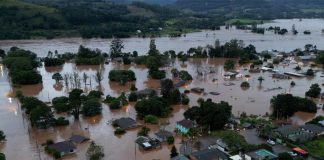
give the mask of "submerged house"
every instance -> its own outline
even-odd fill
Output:
[[[196,88],[192,88],[191,91],[195,93],[200,94],[204,92],[204,88],[194,87]]]
[[[142,136],[138,137],[135,141],[135,143],[137,143],[139,145],[140,149],[145,150],[154,149],[158,147],[162,147],[161,143],[158,139],[154,139],[147,137]]]
[[[184,119],[185,120],[178,121],[176,124],[176,129],[180,131],[180,132],[184,134],[188,134],[188,133],[190,129],[195,127],[195,123],[194,122],[190,120]]]
[[[162,130],[158,131],[156,134],[155,132],[156,137],[159,141],[163,142],[168,141],[166,140],[170,137],[173,137],[173,133],[169,131],[165,130]]]
[[[73,142],[69,141],[62,141],[64,142],[60,142],[52,144],[47,146],[48,148],[49,149],[54,150],[60,153],[61,156],[65,156],[66,155],[75,153],[77,149]]]
[[[281,79],[289,79],[291,78],[287,75],[278,73],[276,73],[272,74],[273,79],[274,78]]]
[[[147,97],[154,93],[156,91],[153,89],[148,88],[134,92],[136,93],[138,97]]]
[[[289,140],[296,143],[301,143],[306,142],[311,140],[315,137],[319,135],[324,133],[324,129],[323,127],[311,124],[307,124],[303,126],[296,126],[288,125],[280,127],[279,128],[275,130],[281,137]]]
[[[125,117],[118,119],[114,120],[113,124],[114,123],[117,126],[125,130],[131,129],[139,127],[139,124],[133,119],[129,117]]]
[[[223,77],[227,79],[236,78],[241,78],[244,76],[238,72],[234,71],[228,71],[230,72],[225,72],[223,76],[225,76]]]
[[[185,85],[187,83],[183,80],[180,80],[180,81],[174,84],[175,89],[176,88],[179,88]]]
[[[316,136],[323,135],[324,133],[324,127],[318,125],[312,124],[308,124],[301,126],[302,130],[316,135]]]
[[[83,143],[91,139],[88,138],[80,135],[72,135],[70,139],[68,139],[74,143],[78,144]]]

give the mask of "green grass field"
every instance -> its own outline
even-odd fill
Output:
[[[306,150],[311,154],[316,156],[323,157],[324,157],[324,136],[323,136],[321,137],[320,137],[315,140],[308,142],[304,145]]]

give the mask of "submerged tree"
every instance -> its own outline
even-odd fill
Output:
[[[123,42],[122,40],[118,38],[114,38],[111,42],[110,49],[110,54],[111,58],[115,58],[123,56],[122,55],[122,50],[124,47]]]
[[[103,147],[99,145],[98,146],[95,142],[91,142],[91,143],[86,153],[87,159],[90,160],[102,160],[104,156],[103,149]]]
[[[70,106],[72,110],[71,112],[76,120],[80,119],[79,118],[80,111],[81,105],[81,94],[84,92],[80,89],[73,89],[70,93],[69,91],[69,96]]]
[[[321,88],[320,88],[319,84],[315,83],[317,84],[312,84],[310,87],[310,88],[305,94],[307,97],[318,98],[321,92]]]
[[[58,82],[64,79],[63,78],[61,74],[59,73],[55,73],[54,75],[53,73],[52,80],[53,78],[56,82],[56,84],[60,83]]]
[[[171,150],[170,158],[171,157],[172,158],[178,156],[179,154],[175,146],[173,146]]]
[[[261,76],[258,78],[259,84],[260,87],[262,83],[262,81],[266,80]]]
[[[101,71],[97,71],[95,75],[95,79],[96,81],[99,85],[100,87],[101,83],[102,79],[103,81],[103,75]]]

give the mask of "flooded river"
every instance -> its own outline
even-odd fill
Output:
[[[322,34],[322,29],[324,29],[324,19],[305,19],[301,21],[298,19],[285,19],[283,20],[274,20],[273,22],[260,25],[264,27],[275,26],[285,28],[290,32],[285,35],[276,35],[272,32],[266,32],[264,35],[260,34],[251,33],[251,31],[236,30],[234,27],[226,31],[223,26],[220,31],[206,31],[186,34],[185,37],[172,38],[166,37],[156,38],[157,48],[162,52],[167,50],[186,51],[191,47],[213,45],[218,38],[222,44],[233,39],[243,40],[246,45],[251,44],[255,45],[258,51],[274,49],[281,51],[290,51],[297,48],[303,48],[305,44],[315,44],[320,49],[324,49],[324,34]],[[14,46],[30,50],[36,53],[40,56],[46,56],[49,50],[53,51],[56,50],[60,53],[69,52],[76,52],[80,44],[90,48],[98,48],[105,52],[109,52],[111,39],[92,39],[70,38],[62,38],[64,39],[42,40],[16,40],[0,41],[0,48],[7,50],[11,47]],[[140,54],[146,54],[148,49],[150,38],[125,38],[124,43],[126,52],[131,52],[135,50]],[[294,36],[291,31],[293,23],[299,34]],[[310,35],[303,35],[304,30],[309,30],[313,33]]]
[[[80,118],[80,122],[74,122],[72,117],[65,115],[61,115],[69,118],[72,123],[68,126],[45,130],[30,128],[29,121],[23,113],[16,99],[11,96],[14,90],[10,87],[6,69],[0,65],[0,130],[4,131],[7,136],[7,142],[0,144],[0,151],[6,154],[9,160],[22,159],[27,160],[44,159],[53,159],[44,152],[43,144],[48,138],[58,142],[68,139],[73,134],[80,134],[88,136],[97,143],[104,147],[105,159],[112,160],[134,160],[169,159],[171,146],[165,145],[160,149],[147,152],[139,151],[134,142],[137,135],[138,129],[132,130],[121,136],[114,135],[112,126],[105,123],[111,120],[129,116],[136,119],[136,114],[133,103],[123,107],[121,110],[111,111],[108,106],[104,105],[102,115],[89,118]],[[226,80],[223,76],[224,71],[223,66],[226,59],[191,59],[184,63],[176,61],[169,67],[165,68],[168,77],[171,77],[171,70],[174,66],[180,70],[187,70],[195,79],[180,89],[181,91],[195,87],[203,87],[207,93],[212,91],[221,93],[219,96],[189,93],[190,105],[186,106],[174,106],[170,117],[160,120],[169,123],[165,128],[170,131],[174,130],[176,122],[183,119],[183,112],[189,107],[197,104],[197,98],[210,98],[217,102],[222,100],[227,101],[233,106],[232,113],[237,116],[244,111],[248,114],[263,115],[270,112],[270,98],[278,94],[289,92],[299,96],[304,96],[306,90],[314,83],[323,84],[322,72],[317,72],[315,78],[293,78],[297,86],[290,87],[291,80],[277,80],[272,78],[270,72],[258,73],[248,73],[247,66],[237,66],[236,70],[244,75],[249,74],[250,78],[241,78],[233,80]],[[324,20],[279,20],[271,24],[263,25],[284,26],[290,27],[294,22],[297,28],[303,30],[309,27],[314,27],[312,34],[307,36],[302,34],[295,36],[291,35],[281,36],[270,33],[263,35],[252,34],[248,31],[231,30],[209,31],[189,34],[185,37],[172,39],[168,38],[156,38],[157,47],[162,51],[172,49],[177,51],[186,50],[191,47],[200,45],[213,44],[216,39],[220,39],[222,43],[234,38],[245,40],[245,44],[252,43],[260,50],[268,49],[289,50],[304,46],[305,43],[314,43],[320,48],[324,46],[324,37],[322,37],[319,25],[324,26]],[[142,66],[113,63],[99,66],[77,66],[71,63],[66,63],[63,67],[47,68],[43,67],[38,69],[43,77],[43,84],[20,87],[25,95],[35,96],[44,101],[49,101],[57,96],[67,95],[69,90],[65,87],[59,88],[54,86],[55,82],[51,77],[55,72],[68,73],[77,72],[81,76],[86,72],[92,79],[92,86],[81,87],[85,90],[101,89],[107,95],[117,96],[122,92],[129,92],[130,83],[123,86],[108,80],[108,72],[113,69],[131,69],[136,73],[137,81],[133,82],[138,89],[152,88],[159,89],[159,81],[147,78],[147,69]],[[65,52],[75,52],[80,44],[93,48],[99,48],[106,52],[109,50],[109,39],[99,39],[83,40],[76,38],[69,39],[41,40],[0,41],[0,48],[8,49],[12,46],[16,46],[34,51],[41,56],[45,56],[49,50],[57,49],[60,53]],[[125,51],[131,51],[136,50],[143,54],[148,49],[149,39],[130,38],[125,40]],[[292,119],[294,124],[301,124],[313,118],[316,114],[297,113]],[[78,152],[74,155],[68,156],[63,159],[86,159],[85,154],[89,142],[78,146]],[[92,76],[99,70],[103,71],[104,79],[100,88]],[[274,68],[283,71],[292,71],[296,64],[292,64],[288,66],[279,65]],[[242,91],[240,84],[244,81],[249,81],[251,88]],[[160,126],[148,125],[151,129],[150,136],[159,130]],[[203,76],[198,75],[197,68],[205,70],[207,74]],[[283,89],[265,92],[265,90],[279,86]],[[176,137],[175,144],[179,149],[181,138]],[[263,76],[265,80],[259,86],[258,77]],[[318,110],[317,115],[324,115],[323,110]],[[233,82],[233,86],[224,86],[229,82]],[[317,25],[306,25],[310,21]],[[215,73],[207,72],[211,67]],[[318,100],[319,105],[324,101]],[[302,69],[307,71],[308,66]]]

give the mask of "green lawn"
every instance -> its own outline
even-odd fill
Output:
[[[320,137],[315,140],[308,142],[304,145],[306,150],[311,154],[316,156],[323,157],[324,157],[324,136],[323,136],[321,137]]]

